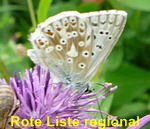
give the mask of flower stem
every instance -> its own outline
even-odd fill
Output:
[[[36,20],[34,11],[33,6],[32,0],[27,0],[29,10],[30,14],[31,21],[34,28],[36,28]]]

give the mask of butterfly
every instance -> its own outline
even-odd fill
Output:
[[[103,10],[105,11],[100,11],[85,13],[80,13],[76,11],[66,11],[51,17],[44,21],[43,23],[39,24],[35,31],[31,34],[29,39],[33,45],[33,49],[28,50],[28,55],[35,64],[38,64],[47,69],[50,69],[59,79],[65,83],[69,84],[76,87],[85,87],[90,79],[91,79],[98,69],[100,65],[104,62],[112,50],[120,36],[123,30],[126,23],[127,18],[127,14],[125,11],[117,10]]]

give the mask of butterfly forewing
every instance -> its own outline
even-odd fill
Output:
[[[33,45],[34,49],[28,51],[28,54],[35,63],[39,64],[48,69],[52,70],[60,79],[66,83],[74,84],[75,86],[80,84],[84,85],[92,76],[97,70],[99,66],[109,54],[114,46],[120,35],[124,27],[126,20],[126,13],[123,11],[110,10],[112,11],[104,11],[96,12],[81,14],[75,11],[68,12],[64,12],[55,16],[51,17],[44,22],[39,25],[35,32],[31,34],[30,39]]]

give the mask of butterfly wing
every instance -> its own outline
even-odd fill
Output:
[[[88,66],[88,71],[84,79],[86,81],[90,79],[92,77],[99,67],[104,61],[108,56],[112,50],[119,38],[122,33],[123,30],[126,23],[127,17],[127,13],[123,11],[111,10],[108,11],[92,12],[88,14],[87,15],[87,19],[92,29],[93,42],[94,46],[92,50],[92,58]]]
[[[63,82],[70,83],[74,85],[85,84],[86,81],[89,80],[96,71],[98,67],[104,60],[109,54],[114,46],[120,35],[124,27],[126,20],[126,13],[123,11],[110,10],[112,11],[104,11],[88,13],[81,14],[75,11],[61,13],[55,16],[51,17],[44,22],[39,25],[35,32],[31,34],[30,39],[33,45],[34,50],[29,50],[28,54],[35,63],[41,65],[46,68],[51,69]]]

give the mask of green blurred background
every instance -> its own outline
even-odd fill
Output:
[[[98,73],[93,80],[95,82],[107,81],[119,86],[118,90],[114,94],[109,96],[106,101],[102,102],[102,109],[109,112],[113,115],[119,116],[119,118],[134,118],[137,116],[143,116],[150,113],[150,11],[149,0],[31,0],[0,0],[0,77],[3,77],[9,80],[9,76],[12,76],[14,72],[22,72],[28,68],[33,67],[33,65],[29,58],[26,55],[26,50],[32,47],[28,40],[28,36],[30,32],[34,31],[36,24],[44,20],[48,17],[56,14],[62,11],[71,10],[76,10],[80,12],[86,12],[99,10],[114,9],[119,9],[124,10],[128,12],[128,17],[127,24],[123,33],[119,41],[113,51],[104,65],[102,70],[98,72]]]

